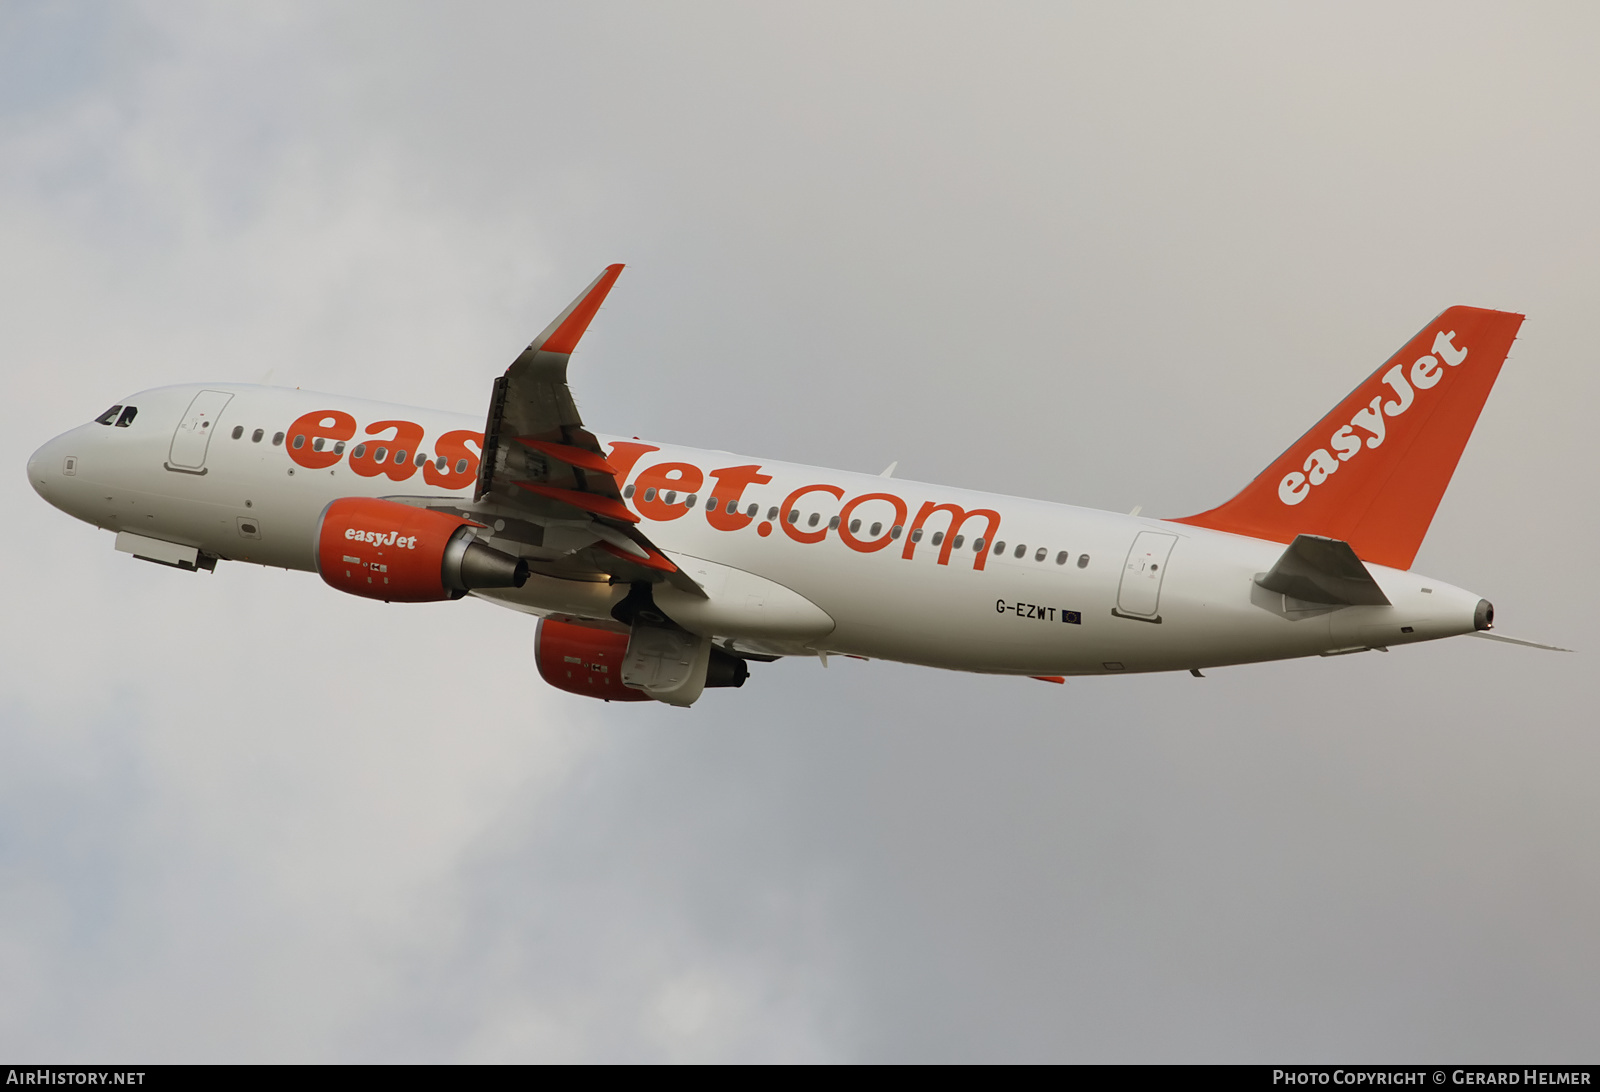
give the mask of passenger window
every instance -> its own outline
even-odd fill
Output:
[[[692,509],[697,505],[697,494],[690,494],[685,500],[685,505],[687,509]]]
[[[1003,553],[1005,549],[1005,543],[1002,541],[997,541],[994,545],[994,552],[997,556]]]
[[[313,450],[319,452],[324,449],[326,442],[325,438],[321,437],[318,437],[313,440],[312,445]]]
[[[985,546],[985,539],[981,536],[975,539],[973,548],[975,553],[981,553]],[[959,542],[959,535],[958,537],[958,544]]]
[[[767,518],[769,520],[776,520],[778,516],[779,510],[777,507],[772,507],[768,509]]]
[[[656,498],[657,491],[655,487],[648,487],[645,492],[644,499],[647,502],[653,502]]]
[[[409,452],[405,449],[400,449],[396,452],[395,459],[395,463],[398,465],[406,464]]]
[[[235,426],[231,434],[231,438],[235,440],[241,439],[243,434],[243,430],[242,426]]]
[[[840,517],[836,515],[831,517],[828,524],[829,530],[836,530],[840,524]]]
[[[808,519],[808,526],[814,527],[820,522],[820,514],[813,512]]]
[[[293,448],[297,450],[302,449],[305,444],[305,436],[301,434],[295,437],[292,443]]]
[[[273,446],[280,446],[283,444],[285,437],[285,433],[281,432],[276,432],[272,441]]]
[[[116,422],[116,427],[128,427],[135,418],[138,412],[136,407],[132,406],[124,407],[120,416]]]
[[[713,496],[707,499],[707,512],[716,512],[720,503],[719,498]]]
[[[334,446],[334,453],[337,455],[342,455],[346,446],[344,441],[337,441]]]
[[[458,460],[455,466],[455,474],[464,474],[467,472],[469,464],[467,459],[463,458]]]
[[[1044,562],[1048,552],[1045,548],[1040,547],[1036,552],[1035,557],[1035,562]]]
[[[896,540],[900,538],[903,531],[903,525],[894,525],[891,530],[891,538]]]
[[[869,533],[871,538],[877,538],[881,533],[883,525],[879,522],[875,522],[871,527]]]
[[[754,518],[757,514],[759,509],[757,503],[751,503],[748,508],[746,513],[747,517]]]
[[[252,443],[260,443],[264,437],[264,431],[258,428],[254,430],[251,436]]]
[[[447,457],[441,455],[436,458],[436,469],[441,472],[445,471],[448,464]]]
[[[964,543],[964,535],[956,534],[953,539],[952,544],[952,549],[960,549]],[[981,539],[977,549],[981,549]]]
[[[861,519],[853,519],[849,526],[850,533],[855,534],[859,532],[861,525]]]
[[[387,460],[388,452],[385,447],[381,446],[376,448],[374,455],[374,463],[381,464]]]
[[[352,459],[360,459],[364,457],[366,450],[366,446],[363,442],[362,444],[357,444],[352,453]]]
[[[930,540],[933,546],[938,546],[941,544],[944,537],[944,532],[940,531],[935,531]],[[959,547],[959,541],[955,544]]]
[[[622,492],[623,497],[631,499],[634,495],[637,487],[633,484],[628,484]]]
[[[1069,558],[1070,554],[1068,551],[1060,551],[1056,557],[1056,565],[1064,565]]]
[[[788,515],[787,520],[790,524],[794,524],[798,522],[799,514],[797,510],[791,510]]]
[[[1077,565],[1080,569],[1085,568],[1088,566],[1090,559],[1088,554],[1083,554],[1078,558]]]
[[[118,414],[123,407],[119,404],[113,406],[95,420],[96,423],[108,426],[112,425]]]
[[[674,490],[669,490],[664,495],[664,499],[667,504],[672,504],[676,503],[677,497],[677,492]]]
[[[1024,557],[1027,551],[1025,544],[1019,544],[1015,547],[1014,554],[1014,559],[1020,559]]]
[[[415,458],[415,465],[419,468],[423,467],[426,463],[427,459],[424,453],[418,452]]]

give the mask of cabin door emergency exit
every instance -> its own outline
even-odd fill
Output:
[[[233,396],[229,393],[203,389],[196,395],[174,433],[166,469],[198,474],[206,473],[204,467],[210,436],[223,409]]]
[[[1177,539],[1176,535],[1158,532],[1146,531],[1137,535],[1128,553],[1119,589],[1116,613],[1123,616],[1150,621],[1159,622],[1159,594],[1166,571],[1168,558]]]

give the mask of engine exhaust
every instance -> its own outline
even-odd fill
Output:
[[[471,529],[465,526],[458,529],[447,544],[443,557],[441,576],[446,587],[462,594],[472,590],[516,587],[521,588],[529,580],[530,570],[525,559],[512,556],[477,541]]]

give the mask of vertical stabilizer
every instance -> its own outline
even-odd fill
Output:
[[[1172,521],[1286,543],[1305,533],[1348,542],[1362,560],[1399,569],[1409,569],[1524,317],[1518,314],[1457,306],[1443,312],[1229,502],[1209,511]]]

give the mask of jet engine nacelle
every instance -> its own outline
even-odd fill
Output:
[[[568,692],[604,700],[647,701],[650,697],[640,690],[627,687],[622,682],[622,669],[629,638],[629,633],[544,618],[538,624],[535,641],[535,657],[540,676],[550,685]]]
[[[364,597],[397,602],[424,602],[456,599],[475,589],[521,587],[529,577],[527,562],[476,541],[472,528],[478,525],[457,516],[374,498],[342,498],[331,503],[324,511],[317,533],[317,568],[324,581],[339,590]]]
[[[628,650],[635,634],[544,617],[540,620],[535,641],[535,656],[539,674],[550,685],[568,692],[610,701],[669,700],[623,682]],[[713,647],[703,659],[705,678],[691,680],[695,697],[703,687],[740,687],[748,677],[748,668],[743,660]],[[709,641],[675,629],[689,641],[709,645]]]

